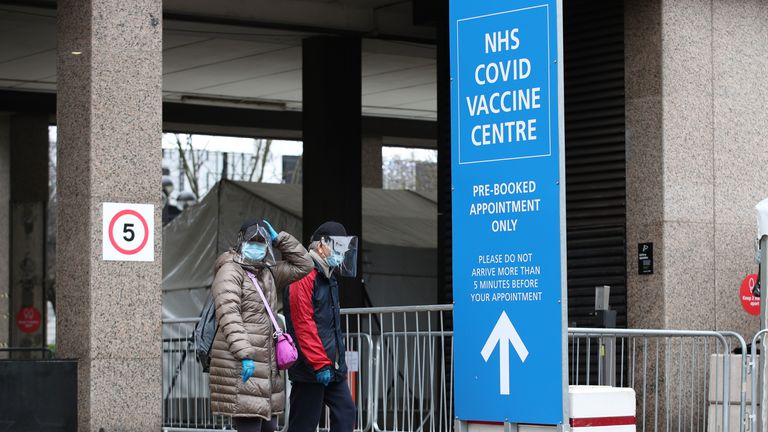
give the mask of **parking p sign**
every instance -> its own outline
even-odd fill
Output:
[[[146,204],[103,203],[103,260],[108,261],[154,261],[154,206]]]

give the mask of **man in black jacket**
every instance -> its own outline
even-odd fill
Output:
[[[356,410],[347,383],[347,368],[345,360],[345,346],[341,329],[339,287],[334,271],[344,259],[329,246],[329,238],[336,236],[346,237],[346,231],[342,224],[330,221],[322,224],[312,235],[309,249],[315,265],[310,274],[289,286],[284,292],[284,307],[287,329],[299,347],[299,360],[289,369],[289,378],[292,383],[288,432],[313,432],[317,428],[324,406],[328,406],[330,413],[330,432],[351,432],[354,427]]]

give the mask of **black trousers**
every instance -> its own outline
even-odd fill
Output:
[[[260,418],[252,417],[234,417],[234,421],[237,432],[275,432],[278,418],[274,417],[268,422]]]
[[[320,420],[324,406],[328,406],[330,413],[330,432],[349,432],[353,430],[356,418],[356,408],[346,381],[341,382],[332,382],[326,387],[318,383],[307,383],[293,382],[290,397],[290,408],[288,432],[314,432]]]

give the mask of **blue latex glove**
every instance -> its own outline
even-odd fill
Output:
[[[278,233],[275,230],[267,220],[263,220],[264,226],[265,224],[269,232],[269,234],[271,238],[271,242],[274,244],[278,237]]]
[[[253,360],[248,359],[244,359],[242,362],[242,372],[241,376],[244,383],[253,375],[255,369],[255,365]]]
[[[326,367],[316,372],[316,378],[317,382],[323,384],[324,386],[328,386],[331,381],[332,376],[331,375],[331,371],[329,367]]]

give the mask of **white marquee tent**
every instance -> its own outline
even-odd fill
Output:
[[[208,295],[208,291],[213,279],[213,265],[217,256],[233,245],[238,228],[243,220],[254,217],[268,219],[278,231],[284,230],[300,237],[302,230],[302,190],[300,185],[291,185],[222,181],[215,186],[200,203],[186,210],[163,229],[163,318],[190,318],[198,315]],[[363,231],[362,235],[363,271],[368,293],[374,306],[387,306],[413,304],[432,304],[437,302],[436,262],[437,232],[436,224],[437,208],[435,196],[413,192],[364,188],[363,193]]]

